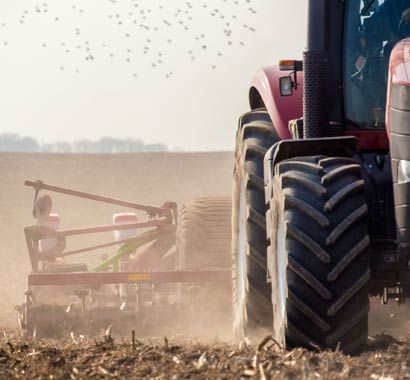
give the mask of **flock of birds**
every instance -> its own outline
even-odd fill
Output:
[[[256,32],[256,28],[248,23],[257,12],[252,5],[252,0],[177,0],[164,2],[164,0],[105,0],[105,4],[99,1],[105,13],[101,13],[104,20],[98,20],[99,28],[103,22],[108,24],[103,29],[110,28],[113,33],[109,36],[93,36],[89,33],[96,21],[92,9],[86,9],[84,2],[78,0],[62,9],[61,3],[33,3],[33,6],[22,10],[17,19],[0,21],[0,43],[6,48],[13,40],[1,39],[2,28],[5,32],[12,23],[22,27],[36,20],[36,16],[43,16],[39,23],[63,24],[70,34],[65,33],[65,39],[58,43],[45,40],[38,43],[41,48],[56,48],[65,54],[76,54],[74,68],[64,63],[59,64],[61,71],[72,70],[77,74],[81,73],[81,62],[111,61],[116,60],[129,64],[131,74],[137,78],[139,73],[138,67],[143,58],[152,69],[156,69],[167,79],[171,78],[174,74],[169,61],[171,56],[184,55],[190,61],[204,59],[209,62],[212,69],[216,69],[221,57],[230,53],[229,48],[246,46],[247,34]],[[50,28],[49,33],[54,36],[59,34]]]

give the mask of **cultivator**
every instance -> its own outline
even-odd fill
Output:
[[[118,333],[126,333],[135,328],[142,333],[168,326],[175,327],[176,323],[190,317],[190,305],[183,304],[180,297],[182,284],[230,283],[230,268],[183,270],[179,264],[176,242],[178,219],[177,205],[173,202],[166,202],[161,207],[144,205],[46,184],[41,181],[26,181],[25,185],[35,188],[33,213],[37,224],[24,229],[32,270],[28,277],[24,303],[17,308],[19,325],[23,331],[30,335],[56,336],[71,332],[92,334],[113,324]],[[114,214],[114,224],[66,229],[59,229],[59,216],[52,213],[52,201],[49,195],[39,195],[43,190],[129,208],[145,214],[146,220],[139,222],[135,213]],[[68,238],[113,232],[116,240],[74,249],[68,249]],[[115,246],[119,247],[114,253],[89,269],[85,263],[66,262],[67,258],[90,252],[96,252]]]

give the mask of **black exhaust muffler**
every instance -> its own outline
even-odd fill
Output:
[[[325,129],[328,124],[327,100],[328,66],[328,59],[326,39],[327,19],[327,0],[309,0],[308,5],[308,20],[307,43],[307,48],[304,54],[303,62],[304,70],[303,118],[304,120],[303,135],[304,138],[319,138],[325,136]]]

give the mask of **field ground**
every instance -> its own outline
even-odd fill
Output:
[[[338,352],[328,352],[314,353],[300,349],[285,353],[270,340],[259,347],[247,347],[218,343],[183,342],[175,338],[153,338],[147,341],[136,340],[133,348],[129,340],[118,341],[110,336],[93,340],[75,336],[59,342],[24,341],[5,331],[0,341],[0,379],[141,379],[245,379],[249,378],[262,379],[363,379],[379,380],[410,379],[410,345],[382,336],[375,339],[370,343],[368,351],[359,356],[350,357]]]
[[[8,327],[14,325],[14,306],[22,301],[25,288],[25,277],[30,269],[22,228],[33,223],[31,212],[33,191],[23,186],[24,178],[41,179],[46,182],[147,204],[161,204],[167,200],[176,201],[180,205],[194,198],[208,195],[229,196],[231,192],[232,162],[233,153],[222,153],[187,153],[95,155],[68,155],[0,154],[0,250],[1,254],[0,285],[1,294],[0,321],[4,328],[0,330],[0,379],[22,378],[33,379],[64,379],[113,378],[117,379],[144,378],[178,379],[183,378],[203,379],[230,378],[321,379],[370,379],[375,380],[410,379],[410,328],[407,308],[403,319],[396,319],[396,311],[391,313],[399,340],[385,335],[370,339],[368,350],[360,356],[349,357],[337,352],[314,353],[301,350],[284,353],[271,341],[261,347],[239,347],[231,343],[216,343],[171,336],[165,341],[163,337],[137,340],[135,347],[131,347],[130,339],[121,341],[117,336],[92,339],[80,336],[69,336],[60,342],[22,339]],[[54,195],[54,210],[60,214],[63,227],[111,223],[112,213],[129,210]],[[384,327],[376,326],[380,334]]]

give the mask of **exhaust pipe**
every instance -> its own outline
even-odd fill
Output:
[[[303,111],[304,126],[303,133],[303,138],[318,138],[324,136],[324,130],[328,123],[328,119],[326,103],[328,68],[328,58],[326,44],[327,4],[328,0],[308,0],[308,19],[307,42],[307,48],[303,56],[304,78]]]

